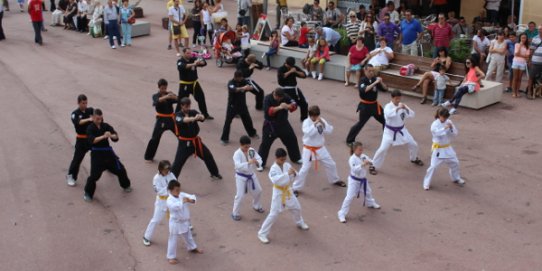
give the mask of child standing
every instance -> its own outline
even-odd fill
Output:
[[[308,40],[308,34],[310,30],[310,28],[308,27],[306,22],[301,22],[300,26],[301,26],[300,30],[299,41],[299,47],[302,48],[308,48],[309,45]]]
[[[315,80],[316,78],[316,64],[319,64],[319,71],[318,80],[322,80],[324,75],[324,66],[326,62],[330,61],[329,48],[327,43],[325,39],[319,39],[318,42],[318,47],[316,51],[314,56],[311,61],[312,67],[312,76]]]
[[[240,138],[240,148],[234,153],[233,157],[235,169],[235,175],[237,192],[234,201],[233,210],[231,216],[233,220],[237,221],[241,220],[240,211],[240,204],[245,195],[250,191],[253,198],[253,203],[252,205],[254,210],[259,213],[264,213],[260,200],[262,189],[256,174],[255,174],[254,169],[259,168],[262,163],[262,159],[258,153],[251,146],[251,138],[245,135]]]
[[[132,30],[132,21],[135,17],[135,13],[133,9],[129,6],[128,0],[123,0],[122,2],[122,6],[120,9],[120,16],[122,35],[122,40],[121,47],[130,46],[131,46],[132,42],[131,36]]]
[[[449,168],[449,172],[453,182],[461,186],[465,185],[465,181],[460,177],[459,161],[455,152],[450,143],[452,139],[458,135],[458,130],[449,118],[450,112],[445,108],[439,108],[436,113],[435,118],[431,126],[432,140],[433,140],[432,149],[431,165],[427,170],[423,183],[423,188],[429,191],[431,180],[435,170],[443,163],[447,164]]]
[[[445,74],[446,70],[446,69],[445,65],[441,65],[439,70],[439,74],[434,78],[436,83],[436,87],[433,100],[432,106],[436,106],[442,104],[444,101],[444,95],[446,88],[446,83],[450,81],[449,77]]]
[[[168,187],[170,194],[167,200],[167,207],[170,213],[169,226],[169,234],[167,254],[167,259],[170,264],[177,264],[178,260],[176,259],[177,241],[180,235],[184,240],[188,251],[201,254],[204,252],[198,248],[193,238],[190,226],[190,213],[188,208],[188,204],[193,204],[197,201],[195,195],[188,194],[181,191],[181,186],[179,182],[175,180],[169,182]]]
[[[271,66],[270,59],[270,57],[277,54],[279,50],[280,38],[277,31],[275,30],[271,32],[271,36],[270,41],[269,50],[262,55],[262,58],[266,56],[267,64],[266,70],[269,70]]]
[[[243,25],[242,27],[241,38],[241,48],[243,56],[243,57],[247,57],[250,53],[250,34],[248,30],[248,26],[247,25]]]
[[[308,230],[309,226],[304,221],[301,215],[301,207],[297,199],[292,192],[291,184],[297,174],[294,168],[286,161],[287,157],[287,151],[279,147],[275,152],[276,161],[271,167],[269,173],[269,177],[273,185],[273,192],[270,212],[258,233],[258,237],[261,242],[265,244],[269,243],[267,236],[271,229],[279,214],[286,208],[292,213],[295,222],[300,230]]]
[[[338,218],[341,223],[346,223],[346,216],[348,213],[351,203],[355,197],[360,197],[362,192],[364,195],[363,205],[367,204],[367,208],[380,209],[381,207],[372,196],[372,191],[366,178],[367,171],[365,167],[372,165],[372,160],[367,155],[363,154],[363,145],[359,142],[354,142],[351,147],[351,157],[349,158],[350,172],[348,180],[348,186],[346,196],[338,213]]]
[[[157,195],[155,203],[154,214],[148,225],[143,237],[143,243],[146,247],[151,245],[152,236],[156,225],[162,221],[167,212],[168,186],[170,181],[176,180],[175,176],[170,172],[171,164],[168,160],[161,160],[158,165],[158,173],[154,176],[153,181],[153,188]]]
[[[311,65],[312,67],[311,61],[315,55],[318,46],[315,41],[314,38],[309,38],[308,41],[308,49],[306,57],[301,61],[304,71],[307,76],[310,76],[311,72]]]

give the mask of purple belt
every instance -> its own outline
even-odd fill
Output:
[[[275,131],[274,126],[273,127],[273,122],[268,120],[264,120],[264,127],[267,126],[269,126],[271,130],[271,131],[274,135]]]
[[[252,184],[252,190],[256,190],[254,180],[252,176],[253,176],[253,174],[247,175],[249,174],[245,174],[238,172],[236,172],[237,175],[243,177],[247,179],[246,181],[247,181],[245,188],[245,193],[248,193],[248,182],[251,182]]]
[[[359,181],[361,184],[357,194],[357,199],[358,197],[359,199],[362,188],[363,188],[364,197],[363,206],[365,206],[366,199],[367,187],[367,179],[365,178],[358,178],[352,175],[349,176],[354,180]]]
[[[397,140],[396,139],[397,132],[398,133],[399,133],[403,136],[404,136],[404,132],[403,134],[402,130],[404,127],[404,125],[399,127],[393,127],[386,124],[385,127],[389,129],[394,132],[393,141]]]

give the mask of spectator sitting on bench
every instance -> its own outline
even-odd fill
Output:
[[[484,72],[480,68],[477,62],[479,60],[475,57],[471,56],[470,58],[465,61],[466,73],[465,77],[460,86],[452,98],[452,99],[441,105],[444,107],[452,107],[449,114],[455,114],[463,96],[468,93],[469,94],[479,91],[482,86],[481,81],[485,76]]]
[[[297,40],[297,36],[294,30],[293,29],[294,20],[292,17],[288,17],[285,21],[284,25],[281,30],[281,42],[282,46],[289,47],[295,47],[299,46],[299,44]]]
[[[422,93],[423,97],[420,103],[423,104],[427,101],[427,93],[429,84],[435,80],[439,73],[440,67],[444,66],[447,72],[452,63],[452,59],[448,55],[447,51],[445,47],[440,47],[438,50],[438,57],[435,58],[432,63],[431,66],[432,71],[425,72],[421,78],[416,85],[411,88],[414,92],[418,87],[422,86]]]
[[[300,31],[298,43],[300,48],[308,48],[308,35],[310,31],[310,28],[308,27],[306,22],[301,22],[301,26]]]
[[[324,21],[324,25],[325,27],[338,28],[343,21],[344,20],[344,16],[341,12],[340,10],[335,7],[335,4],[332,0],[328,3],[328,7],[325,12]]]
[[[379,40],[380,47],[375,49],[371,51],[368,57],[369,58],[369,62],[367,62],[373,66],[375,71],[379,71],[383,70],[387,68],[389,64],[389,61],[393,59],[394,58],[394,54],[393,50],[389,47],[387,46],[386,39],[382,36]]]
[[[312,77],[316,79],[316,64],[319,64],[319,73],[318,80],[322,80],[324,75],[324,66],[326,62],[330,61],[329,48],[326,41],[327,40],[321,39],[319,40],[318,41],[318,47],[314,56],[311,61],[312,67]]]

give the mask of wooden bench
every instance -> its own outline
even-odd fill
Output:
[[[422,97],[422,88],[421,86],[413,92],[411,89],[421,78],[425,72],[431,71],[431,64],[434,59],[395,53],[395,58],[391,61],[388,69],[380,71],[380,75],[391,89],[398,89],[402,91],[407,95]],[[501,101],[503,87],[502,83],[488,81],[482,80],[483,89],[482,87],[478,93],[464,96],[460,105],[468,108],[479,109]],[[448,82],[444,97],[449,100],[454,94],[458,86],[463,80],[465,72],[465,67],[463,63],[453,62],[447,72],[450,81]],[[402,76],[399,72],[401,67],[409,64],[415,64],[418,69],[414,75],[410,76]],[[432,82],[428,87],[428,97],[432,98],[435,86]]]
[[[287,47],[280,45],[280,49],[278,50],[287,50],[291,51],[300,52],[306,55],[308,51],[308,49],[307,48],[293,47]],[[259,45],[269,47],[270,43],[269,41],[257,41],[256,44]],[[332,56],[336,54],[334,51],[330,51],[329,53],[331,57]]]
[[[132,37],[137,37],[141,36],[150,35],[151,28],[149,22],[141,20],[136,20],[136,21],[132,26]]]

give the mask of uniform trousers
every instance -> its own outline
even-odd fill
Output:
[[[130,187],[130,181],[127,175],[126,169],[113,152],[106,153],[96,154],[96,151],[91,151],[91,171],[84,189],[86,194],[88,194],[92,198],[96,189],[96,183],[100,178],[103,172],[103,171],[107,170],[118,177],[119,183],[122,188],[126,188]]]
[[[449,174],[453,182],[461,179],[460,175],[459,162],[457,156],[449,158],[441,158],[437,157],[437,151],[433,151],[431,159],[431,164],[427,170],[426,174],[424,178],[423,187],[425,188],[429,188],[432,180],[433,175],[435,171],[442,163],[446,164],[449,168]]]
[[[293,88],[283,87],[284,93],[285,93],[293,99],[299,107],[300,113],[300,120],[303,121],[308,117],[308,104],[302,92],[299,88]]]
[[[259,147],[258,152],[262,158],[262,166],[266,166],[266,161],[268,157],[271,146],[275,140],[275,139],[279,138],[284,145],[286,146],[289,156],[292,161],[296,162],[301,159],[297,138],[291,125],[287,122],[282,123],[274,124],[268,121],[264,121],[263,131],[262,136],[262,141]]]
[[[253,126],[253,123],[247,107],[246,106],[241,106],[237,107],[232,105],[229,105],[226,112],[225,125],[224,123],[223,132],[220,140],[228,141],[229,139],[230,129],[232,120],[234,119],[236,115],[239,115],[242,121],[244,127],[248,135],[252,137],[252,136],[256,135],[257,132]]]
[[[86,154],[90,149],[88,144],[87,139],[82,138],[78,138],[76,139],[74,155],[69,167],[68,175],[71,175],[74,180],[77,180],[81,162],[82,162]]]
[[[144,234],[145,239],[150,240],[152,240],[152,238],[156,225],[161,222],[166,215],[168,210],[167,206],[167,202],[165,199],[161,199],[157,196],[155,203],[154,211],[152,219],[150,221]]]
[[[313,161],[319,165],[323,166],[326,172],[327,178],[329,183],[334,183],[340,180],[337,171],[336,164],[324,145],[320,149],[316,150],[316,157],[312,152],[312,151],[304,147],[302,151],[302,159],[303,163],[301,168],[293,184],[293,190],[297,191],[303,188],[306,182],[306,178],[312,166]]]
[[[274,187],[270,211],[267,217],[263,223],[261,228],[258,233],[260,235],[267,236],[269,233],[278,216],[284,209],[288,209],[292,215],[295,223],[298,225],[303,225],[304,221],[301,215],[301,207],[296,197],[292,194],[286,200],[284,206],[282,204],[282,192]]]
[[[373,158],[373,163],[374,167],[378,169],[381,168],[386,157],[388,151],[393,145],[393,140],[391,139],[383,138],[383,139],[380,146],[376,152]],[[418,151],[418,147],[417,143],[413,140],[409,140],[407,144],[409,152],[410,161],[415,161],[417,158]]]
[[[382,108],[380,114],[378,113],[376,105],[364,105],[359,111],[359,119],[357,123],[353,126],[351,128],[348,134],[346,141],[348,143],[354,142],[356,137],[362,129],[363,127],[370,118],[373,117],[382,124],[384,129],[385,121]]]
[[[193,250],[197,248],[197,246],[193,238],[193,236],[191,230],[187,230],[189,231],[180,234],[170,233],[168,240],[167,257],[167,259],[175,259],[176,257],[177,245],[177,241],[179,237],[183,238],[184,242],[185,242],[186,248],[188,251]],[[174,222],[170,222],[170,226],[171,228],[171,223],[175,223]]]
[[[352,202],[359,194],[360,200],[363,196],[364,200],[362,198],[361,204],[365,203],[368,206],[373,206],[376,204],[376,200],[374,198],[368,181],[366,181],[366,194],[364,198],[364,191],[362,185],[362,181],[354,180],[351,176],[348,179],[348,187],[346,192],[346,196],[338,213],[339,218],[345,218],[349,211]]]
[[[202,114],[206,117],[210,116],[209,115],[206,104],[204,92],[199,83],[195,83],[197,84],[179,84],[179,89],[178,98],[179,102],[177,106],[176,111],[177,113],[180,109],[180,100],[185,97],[189,97],[191,93],[192,94],[197,102],[200,110]]]
[[[235,175],[236,185],[236,194],[234,198],[234,202],[232,214],[235,215],[239,215],[240,213],[241,203],[246,194],[250,193],[253,197],[252,208],[257,209],[263,208],[260,200],[262,191],[262,189],[256,174],[252,174],[252,180],[248,180],[246,177],[240,176],[237,174]]]
[[[171,172],[178,178],[182,168],[188,158],[192,156],[196,153],[197,157],[203,160],[205,164],[211,175],[215,176],[220,175],[215,161],[212,154],[208,148],[202,143],[202,151],[194,147],[192,141],[179,140],[178,146],[175,158],[171,168]]]
[[[155,155],[160,142],[161,137],[164,132],[169,130],[175,134],[175,125],[173,118],[163,117],[157,117],[154,128],[151,138],[148,143],[145,153],[144,158],[146,160],[152,160]]]

